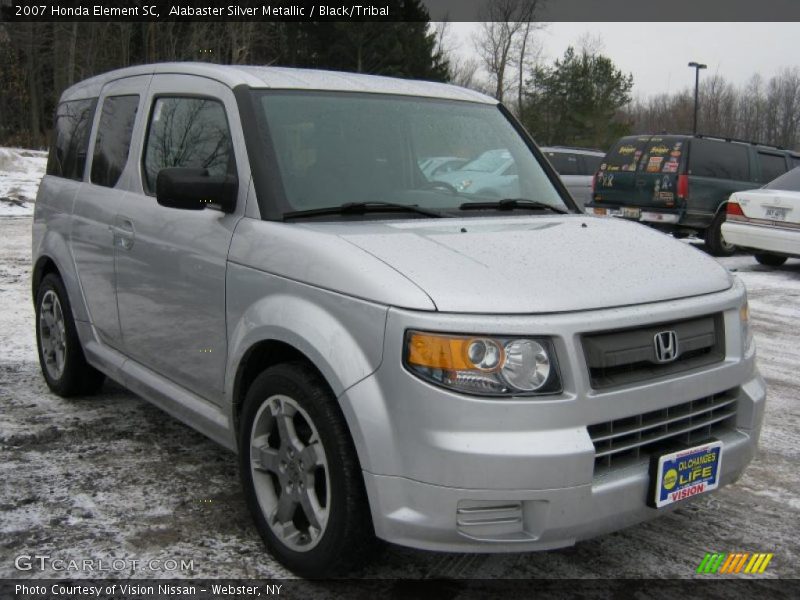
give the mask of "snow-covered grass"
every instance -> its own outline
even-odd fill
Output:
[[[47,153],[43,151],[0,147],[0,216],[24,216],[33,214],[33,206],[40,180],[44,174],[47,161]]]

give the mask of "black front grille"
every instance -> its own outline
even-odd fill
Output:
[[[593,425],[588,427],[589,434],[595,448],[595,475],[599,475],[644,461],[652,455],[658,455],[696,444],[735,428],[737,401],[733,390],[663,409]]]
[[[656,324],[637,328],[588,334],[581,337],[593,389],[614,387],[655,378],[712,364],[723,360],[725,355],[724,322],[721,313],[692,319]],[[655,336],[664,331],[674,331],[677,337],[679,354],[672,362],[660,363],[656,358]]]

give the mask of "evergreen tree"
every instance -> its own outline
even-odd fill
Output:
[[[617,138],[627,133],[629,127],[620,116],[620,111],[630,100],[630,93],[633,83],[632,76],[623,74],[608,57],[586,51],[578,53],[571,47],[551,67],[537,67],[527,83],[526,101],[523,113],[526,126],[539,143],[546,145],[558,144],[591,147],[606,148]]]
[[[448,76],[448,62],[436,49],[435,33],[429,29],[429,18],[427,10],[419,0],[390,0],[391,14],[402,14],[407,21],[400,22],[376,21],[350,22],[317,22],[292,24],[295,30],[294,35],[303,40],[302,44],[294,46],[297,50],[294,56],[279,57],[278,63],[297,66],[330,69],[344,71],[440,81],[445,81]]]

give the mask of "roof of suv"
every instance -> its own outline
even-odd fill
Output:
[[[799,155],[798,151],[771,144],[749,140],[722,136],[722,135],[678,133],[673,133],[665,132],[663,133],[654,133],[634,134],[621,137],[616,141],[639,138],[665,137],[687,139],[703,139],[722,142],[738,144],[779,151],[793,155]]]
[[[241,85],[257,88],[330,91],[343,91],[403,95],[458,100],[492,104],[496,104],[497,100],[475,91],[448,84],[342,72],[293,68],[232,65],[224,65],[202,62],[174,62],[135,66],[111,71],[83,81],[67,89],[62,96],[61,101],[97,96],[103,86],[110,81],[139,75],[158,74],[183,74],[204,77],[218,81],[232,88]]]

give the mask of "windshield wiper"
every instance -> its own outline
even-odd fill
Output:
[[[305,210],[285,212],[283,215],[284,220],[288,219],[319,216],[330,215],[358,215],[365,214],[369,212],[410,212],[434,218],[441,218],[447,215],[440,212],[415,205],[410,205],[397,203],[373,201],[375,202],[351,202],[336,206],[326,207]]]
[[[511,210],[519,208],[528,209],[546,209],[561,214],[568,214],[568,211],[552,205],[539,201],[521,198],[510,198],[497,201],[487,202],[467,202],[460,205],[459,210],[486,210],[490,209],[503,210]]]

